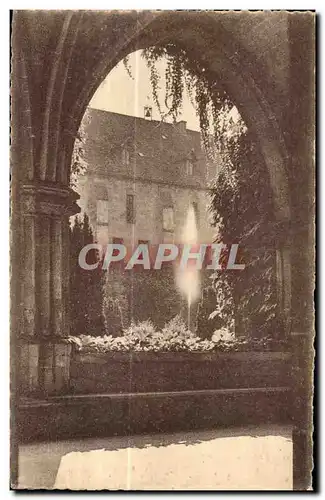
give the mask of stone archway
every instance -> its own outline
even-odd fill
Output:
[[[102,57],[94,68],[85,86],[75,101],[70,124],[75,136],[86,108],[99,85],[118,62],[134,50],[145,48],[164,42],[169,42],[177,44],[189,52],[195,54],[196,58],[203,60],[211,73],[225,89],[236,105],[249,128],[257,138],[270,178],[271,185],[273,190],[276,219],[280,221],[290,221],[290,205],[289,186],[287,172],[288,155],[283,134],[275,112],[270,105],[268,97],[272,92],[271,88],[272,82],[268,81],[267,75],[260,77],[263,70],[256,61],[252,61],[244,49],[233,36],[229,40],[229,35],[213,18],[210,13],[201,13],[199,20],[190,13],[181,14],[187,16],[187,26],[183,26],[184,20],[174,13],[167,13],[151,20],[141,29],[128,38],[127,42],[114,48],[110,47],[102,53]],[[71,157],[71,141],[66,150],[67,155],[64,168],[69,170]],[[216,27],[219,31],[218,35],[221,43],[215,45]],[[247,70],[245,63],[252,69]],[[70,176],[66,172],[63,177]]]
[[[289,160],[283,133],[277,119],[276,113],[272,108],[267,97],[271,90],[266,73],[261,77],[263,70],[258,63],[252,61],[242,45],[234,37],[230,39],[223,27],[218,26],[220,43],[216,48],[214,20],[210,13],[201,13],[199,25],[196,17],[185,14],[187,23],[184,28],[184,19],[178,19],[174,12],[156,17],[147,21],[141,29],[128,38],[127,42],[117,47],[115,51],[108,50],[98,62],[86,86],[80,94],[75,104],[73,121],[76,133],[85,110],[95,91],[115,65],[132,51],[161,43],[173,42],[193,54],[198,59],[203,59],[210,72],[223,86],[238,108],[246,123],[256,138],[266,167],[273,192],[276,240],[277,280],[279,306],[284,322],[284,334],[288,335],[290,328],[291,288],[291,264],[289,230],[291,217],[289,186],[287,167]],[[70,151],[66,160],[66,168],[70,167]],[[245,62],[250,66],[251,70],[246,72]],[[257,72],[260,78],[254,77]],[[245,69],[244,75],[242,69],[244,65]],[[195,38],[191,35],[195,32]]]
[[[16,322],[13,326],[19,351],[21,389],[23,393],[60,393],[68,388],[70,346],[64,342],[69,333],[67,298],[68,294],[68,217],[79,210],[76,203],[77,196],[69,187],[70,165],[74,140],[86,107],[97,87],[115,65],[131,51],[157,44],[162,41],[173,41],[205,58],[209,71],[222,82],[248,125],[257,137],[264,160],[269,173],[274,195],[275,214],[278,226],[278,284],[281,308],[288,332],[290,321],[291,281],[290,272],[290,246],[287,236],[291,218],[287,169],[287,155],[281,127],[281,118],[273,104],[279,95],[274,88],[272,78],[261,62],[257,63],[236,37],[228,34],[226,21],[220,13],[136,12],[116,13],[72,11],[52,13],[27,11],[16,13],[14,25],[15,47],[13,58],[15,85],[13,89],[13,205],[15,213],[13,223],[21,229],[14,237],[13,245],[16,249],[12,272],[23,279],[15,288]]]

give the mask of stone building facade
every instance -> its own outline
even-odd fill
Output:
[[[213,232],[208,219],[207,205],[209,201],[208,188],[210,181],[214,176],[206,161],[201,145],[199,132],[187,130],[185,121],[174,124],[167,123],[93,109],[89,108],[87,123],[85,127],[86,141],[85,145],[87,168],[86,174],[79,178],[78,191],[80,195],[80,206],[88,215],[94,231],[96,241],[104,245],[108,242],[122,242],[128,246],[137,245],[139,241],[154,245],[166,242],[180,243],[180,237],[190,204],[195,208],[200,243],[212,243]]]
[[[182,243],[182,233],[190,205],[194,208],[199,242],[208,244],[213,242],[213,229],[209,223],[208,211],[209,195],[209,185],[215,174],[209,166],[201,147],[200,133],[186,128],[186,122],[171,124],[89,108],[84,123],[86,173],[79,178],[77,190],[80,194],[80,204],[82,211],[88,214],[96,242],[104,246],[108,243],[124,243],[130,252],[140,243],[147,243],[154,253],[158,243]],[[112,270],[107,276],[104,297],[104,313],[107,332],[117,335],[132,320],[151,319],[159,328],[180,312],[187,320],[188,312],[175,284],[173,266],[168,270],[152,270],[150,276],[143,270],[131,278],[131,271]],[[197,304],[192,307],[192,330],[196,322]]]

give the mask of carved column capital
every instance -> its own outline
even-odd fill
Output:
[[[31,183],[24,183],[21,187],[21,208],[23,215],[46,215],[50,217],[59,218],[66,216],[68,217],[80,212],[80,208],[76,202],[80,197],[77,193],[67,186],[62,186],[57,184],[53,184],[41,182],[35,182]]]

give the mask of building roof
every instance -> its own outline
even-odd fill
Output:
[[[165,181],[190,185],[194,187],[207,188],[207,175],[205,157],[201,148],[201,138],[199,132],[186,129],[186,122],[180,122],[173,124],[89,108],[88,113],[89,118],[85,126],[86,134],[86,158],[88,162],[88,174],[92,173],[100,176],[119,175],[126,175],[139,177],[154,181]],[[193,162],[193,175],[186,177],[186,160]],[[122,153],[123,149],[127,151],[129,156],[129,165],[123,164]]]

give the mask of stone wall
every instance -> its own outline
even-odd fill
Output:
[[[294,411],[291,375],[292,366],[289,353],[250,353],[227,354],[171,353],[147,353],[78,354],[73,356],[71,367],[71,391],[69,395],[39,400],[21,402],[17,415],[17,433],[19,441],[52,440],[79,437],[122,435],[183,431],[189,430],[277,423],[291,423]]]
[[[291,363],[289,354],[278,352],[254,353],[179,353],[175,352],[159,353],[142,352],[126,353],[117,352],[104,354],[75,353],[71,360],[70,385],[72,393],[79,394],[99,393],[152,392],[238,388],[286,386],[290,384]]]
[[[207,206],[209,199],[208,192],[203,190],[193,190],[189,188],[164,185],[150,182],[134,182],[130,179],[120,179],[113,177],[105,178],[92,176],[88,176],[83,180],[79,180],[78,191],[80,195],[80,206],[88,215],[98,241],[103,244],[107,243],[113,237],[123,238],[126,244],[130,244],[133,238],[136,243],[139,239],[148,241],[152,244],[162,243],[165,239],[163,228],[163,208],[173,207],[175,227],[174,234],[175,243],[179,242],[180,236],[186,217],[188,208],[191,203],[196,203],[198,219],[199,238],[202,243],[211,243],[213,238],[214,230],[209,224]],[[97,224],[97,200],[108,200],[108,224]],[[126,219],[126,194],[133,194],[135,205],[135,224],[127,224]]]

